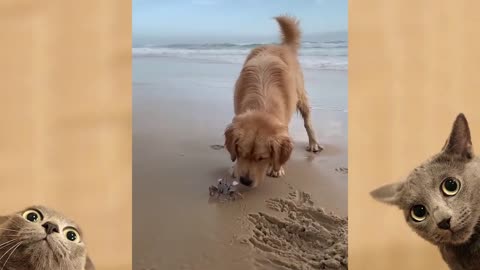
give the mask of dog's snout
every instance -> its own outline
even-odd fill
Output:
[[[242,176],[240,177],[240,181],[243,185],[247,186],[251,186],[253,182],[253,180],[252,180],[248,177]]]

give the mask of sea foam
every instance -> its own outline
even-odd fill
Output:
[[[150,44],[132,47],[132,53],[134,57],[172,57],[192,60],[193,61],[203,61],[225,63],[241,64],[252,48],[271,43],[209,43],[205,44],[181,44],[159,45]],[[335,40],[333,41],[326,41],[320,42],[306,41],[302,43],[299,53],[299,59],[304,69],[342,70],[347,70],[348,64],[348,45],[347,41]]]

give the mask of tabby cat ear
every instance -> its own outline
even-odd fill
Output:
[[[447,154],[459,156],[468,159],[472,159],[474,155],[473,150],[469,126],[466,117],[461,112],[457,117],[453,125],[452,130],[450,136],[442,150]]]
[[[382,186],[370,192],[370,195],[375,199],[381,202],[389,204],[396,205],[398,204],[401,197],[402,191],[404,184],[403,182],[397,182],[399,183],[395,183]]]

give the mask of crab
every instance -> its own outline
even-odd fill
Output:
[[[230,185],[226,179],[222,178],[217,180],[217,185],[215,186],[213,185],[209,187],[210,198],[211,197],[219,198],[222,197],[231,200],[235,200],[239,198],[243,198],[243,196],[237,190],[239,184],[237,181],[233,181]]]

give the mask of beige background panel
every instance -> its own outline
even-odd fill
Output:
[[[131,269],[131,228],[132,224],[131,173],[131,2],[127,1],[106,0],[98,1],[41,1],[5,0],[0,2],[0,33],[2,37],[0,55],[1,92],[0,97],[0,214],[11,213],[32,204],[43,204],[58,209],[77,221],[83,228],[90,253],[98,269]]]
[[[480,150],[480,40],[479,36],[480,22],[479,15],[480,1],[405,1],[367,1],[350,1],[349,34],[349,185],[349,265],[351,269],[447,269],[436,248],[419,237],[408,227],[400,210],[377,202],[370,198],[369,192],[380,185],[400,179],[421,162],[440,150],[448,136],[453,120],[459,112],[464,112],[470,122],[474,146]]]

